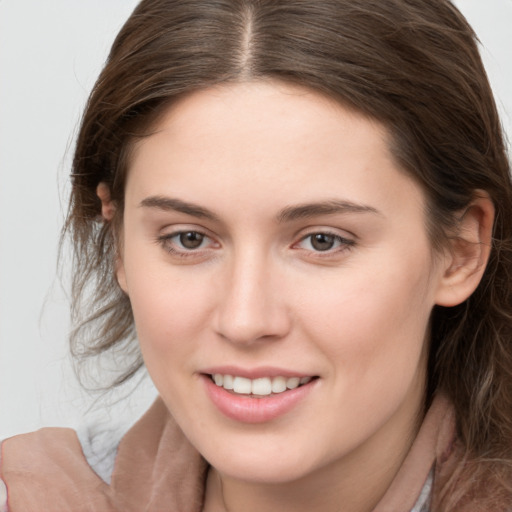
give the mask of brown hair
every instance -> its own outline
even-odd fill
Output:
[[[430,235],[435,248],[441,247],[455,226],[455,214],[470,203],[477,188],[488,192],[496,209],[493,244],[488,267],[476,292],[461,305],[451,308],[436,307],[433,313],[429,367],[428,397],[441,390],[453,401],[456,411],[459,435],[469,459],[490,461],[495,474],[510,478],[512,461],[512,188],[500,122],[473,31],[455,7],[447,0],[143,0],[122,28],[88,102],[77,141],[72,174],[73,187],[66,231],[71,235],[74,250],[73,315],[76,327],[70,339],[76,355],[91,356],[111,349],[131,360],[114,382],[126,381],[142,364],[137,348],[130,303],[115,281],[115,227],[122,215],[124,187],[130,148],[135,137],[143,136],[166,106],[187,93],[221,83],[249,80],[277,79],[314,89],[384,123],[391,135],[393,152],[398,163],[422,185],[427,197]],[[100,181],[108,183],[117,206],[117,217],[112,224],[100,222],[100,204],[94,190]]]

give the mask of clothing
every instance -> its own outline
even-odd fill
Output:
[[[80,512],[200,512],[202,507],[207,464],[187,440],[169,413],[162,400],[158,398],[147,412],[124,436],[119,444],[110,486],[92,470],[85,457],[76,433],[70,429],[48,428],[32,433],[13,437],[2,443],[2,457],[0,461],[0,477],[7,483],[9,512],[73,511]],[[435,500],[435,494],[429,493],[429,484],[433,481],[435,487],[450,478],[454,466],[455,426],[453,409],[444,397],[440,396],[435,399],[403,464],[385,495],[373,512],[429,512],[431,499]],[[468,509],[463,512],[484,509]]]

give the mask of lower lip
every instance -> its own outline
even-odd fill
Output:
[[[219,411],[229,418],[239,422],[248,423],[262,423],[270,421],[284,415],[299,404],[299,402],[307,396],[318,379],[314,379],[308,383],[300,386],[294,389],[266,397],[257,398],[246,395],[237,395],[224,389],[213,382],[210,376],[203,375],[207,394]]]

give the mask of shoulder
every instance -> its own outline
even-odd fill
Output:
[[[57,461],[62,462],[62,460],[81,453],[81,446],[75,431],[68,428],[44,428],[30,433],[13,436],[3,441],[1,445],[1,468],[4,478],[13,466],[28,473],[38,467],[38,463],[44,463],[46,467],[51,467],[51,461]]]
[[[115,468],[110,484],[95,471],[86,455],[104,453],[104,444],[111,445],[112,438],[108,435],[97,443],[98,433],[96,429],[82,435],[83,446],[79,436],[73,429],[59,428],[47,428],[28,434],[12,437],[2,443],[2,459],[0,463],[0,475],[7,487],[9,512],[39,512],[43,510],[72,510],[76,512],[125,512],[145,509],[150,501],[154,510],[183,510],[183,503],[191,504],[186,510],[200,510],[207,463],[188,441],[161,399],[157,399],[145,414],[123,436],[117,447],[114,441]]]
[[[3,483],[0,493],[1,512],[7,510],[7,491],[9,492],[8,500],[9,510],[22,510],[26,512],[35,512],[41,509],[40,497],[49,498],[49,502],[55,504],[55,510],[60,510],[59,505],[66,503],[75,488],[96,489],[106,485],[90,467],[84,455],[76,432],[68,428],[45,428],[31,433],[14,436],[3,441],[1,445],[0,473]]]

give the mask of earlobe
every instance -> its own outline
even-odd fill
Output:
[[[492,232],[495,212],[493,202],[485,191],[476,191],[475,198],[464,211],[459,219],[457,233],[451,239],[448,247],[445,267],[436,298],[436,305],[449,307],[457,305],[465,301],[476,289],[481,280],[489,258],[492,241]]]
[[[115,206],[112,200],[109,186],[104,182],[100,182],[96,189],[96,193],[98,197],[101,201],[102,209],[102,217],[104,221],[111,221],[114,216],[115,210]]]

